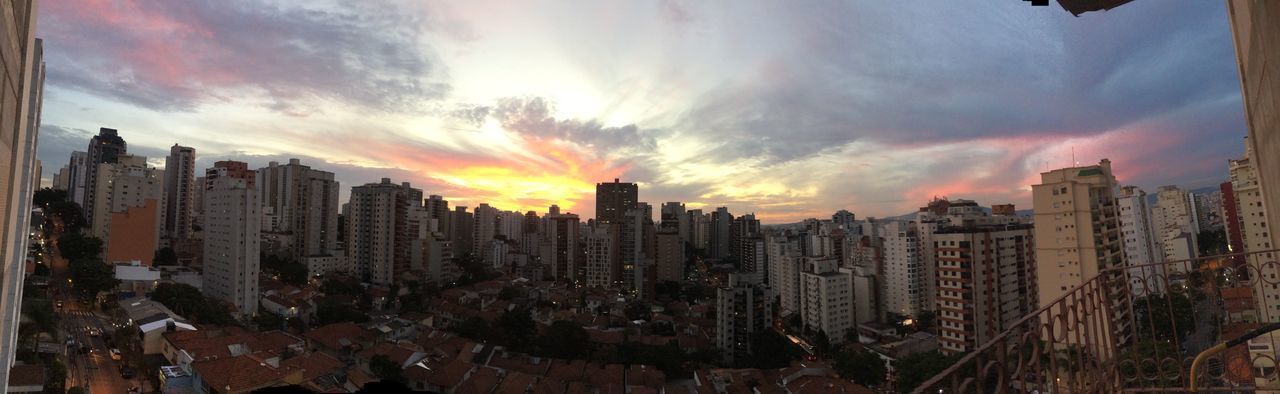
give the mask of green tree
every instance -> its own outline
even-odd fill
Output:
[[[505,312],[498,318],[498,326],[505,335],[512,347],[518,350],[525,349],[531,342],[536,332],[536,323],[532,320],[529,309],[518,307]]]
[[[915,321],[916,330],[925,331],[931,329],[936,321],[936,315],[934,311],[930,310],[923,310],[917,314]]]
[[[876,386],[883,382],[887,371],[884,360],[874,353],[867,351],[843,351],[835,355],[833,367],[844,377],[864,386]]]
[[[99,293],[113,290],[119,285],[120,281],[115,278],[113,268],[95,259],[87,258],[76,259],[70,262],[70,274],[74,287],[90,297],[96,298]]]
[[[736,360],[739,366],[746,368],[771,369],[785,368],[792,361],[796,359],[801,350],[783,336],[773,330],[763,330],[752,334],[750,338],[752,354],[744,360]]]
[[[955,364],[962,356],[945,356],[937,351],[917,353],[903,357],[896,361],[895,365],[898,381],[897,385],[899,392],[907,393],[912,391],[921,384]]]
[[[1205,230],[1197,233],[1197,243],[1199,248],[1200,256],[1209,256],[1225,254],[1228,248],[1228,242],[1224,228],[1215,230]]]
[[[377,355],[370,358],[369,368],[372,373],[381,380],[403,383],[405,379],[402,373],[402,368],[385,355]]]
[[[56,217],[62,222],[65,232],[72,233],[77,232],[87,224],[83,210],[79,205],[73,202],[65,201],[51,203],[47,213],[47,217]]]
[[[1169,292],[1168,295],[1160,294],[1155,294],[1135,299],[1133,306],[1140,336],[1149,336],[1153,338],[1164,340],[1173,340],[1176,333],[1178,339],[1184,338],[1195,329],[1195,318],[1191,299],[1183,292]],[[1172,317],[1169,315],[1172,308]],[[1154,321],[1155,327],[1151,326]]]
[[[70,261],[98,257],[101,253],[103,249],[103,241],[98,238],[90,236],[86,236],[78,232],[70,232],[61,236],[58,241],[59,252],[61,253],[62,257]]]
[[[623,311],[628,320],[634,321],[637,320],[647,320],[651,318],[652,311],[648,304],[640,301],[633,301],[625,306],[624,311]]]
[[[523,296],[521,289],[513,286],[505,286],[499,291],[498,298],[501,300],[510,300],[519,296]]]
[[[319,302],[317,306],[316,315],[318,325],[325,325],[334,323],[350,321],[359,323],[363,323],[369,321],[369,317],[360,310],[356,308],[353,304],[340,302],[337,298],[330,297],[326,297]]]
[[[263,271],[269,274],[278,275],[278,279],[285,283],[300,286],[305,286],[308,280],[308,269],[306,265],[286,258],[281,258],[274,255],[264,253],[260,256],[260,260]]]
[[[177,265],[178,261],[175,251],[170,247],[165,247],[155,251],[153,258],[153,265],[158,266],[166,266]]]
[[[450,328],[451,331],[461,336],[475,340],[487,340],[486,335],[491,329],[488,322],[478,317],[471,317],[462,321],[454,323]]]
[[[230,314],[222,302],[206,297],[197,289],[189,285],[177,283],[160,283],[152,293],[152,299],[164,305],[177,314],[190,319],[197,323],[221,325],[235,324],[235,320]]]
[[[65,385],[67,370],[65,366],[62,362],[55,358],[48,361],[46,368],[46,379],[44,384],[45,392],[62,393]]]
[[[363,293],[363,288],[358,280],[349,277],[341,276],[326,276],[321,285],[321,291],[326,295],[334,296],[335,295],[344,295],[355,296]]]
[[[33,196],[33,204],[46,210],[54,203],[62,202],[66,201],[67,193],[65,190],[48,188],[43,188],[36,191]]]
[[[540,354],[546,357],[566,359],[582,359],[590,355],[591,349],[588,332],[576,322],[564,320],[557,320],[552,323],[538,340],[539,344]]]
[[[813,350],[818,357],[826,357],[830,351],[831,345],[830,339],[824,330],[819,329],[812,342]]]

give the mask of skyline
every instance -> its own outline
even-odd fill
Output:
[[[503,7],[474,3],[453,6],[329,4],[301,13],[292,4],[281,8],[168,4],[46,2],[39,12],[49,73],[39,156],[47,179],[101,127],[118,128],[132,149],[159,167],[173,142],[196,148],[199,170],[225,159],[246,161],[254,168],[295,157],[313,168],[335,172],[344,189],[389,177],[472,208],[482,201],[504,210],[545,210],[550,203],[586,217],[594,216],[594,183],[616,179],[640,183],[641,202],[682,201],[692,208],[726,206],[733,212],[755,212],[765,223],[786,223],[847,209],[861,216],[893,216],[913,211],[934,196],[972,199],[986,205],[1010,202],[1030,209],[1030,189],[1041,171],[1070,166],[1072,153],[1082,166],[1110,157],[1121,182],[1150,190],[1167,183],[1195,189],[1225,180],[1226,160],[1242,155],[1245,130],[1231,38],[1222,3],[1195,3],[1175,9],[1147,1],[1075,18],[1063,12],[1012,1],[972,10],[951,4],[916,9],[872,3],[798,6],[781,3],[730,9],[672,1],[621,5],[629,10],[589,9],[598,5],[536,4]],[[243,141],[209,133],[240,133]]]

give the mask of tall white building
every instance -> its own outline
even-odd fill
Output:
[[[86,152],[80,151],[74,151],[71,155],[68,165],[68,178],[67,195],[68,201],[74,202],[82,207],[85,205],[88,191],[87,187],[88,173],[91,168],[88,164],[88,157]]]
[[[1039,300],[1043,303],[1057,300],[1070,289],[1097,275],[1100,270],[1123,266],[1123,252],[1120,238],[1119,217],[1115,204],[1115,193],[1118,185],[1111,171],[1110,160],[1104,159],[1097,165],[1067,168],[1041,173],[1041,183],[1033,186],[1034,217],[1037,278]]]
[[[392,284],[398,277],[411,269],[413,248],[420,234],[417,212],[422,209],[422,190],[413,188],[408,182],[394,185],[389,178],[382,178],[380,183],[373,183],[352,187],[351,198],[348,204],[347,227],[347,253],[352,270],[370,282],[382,285]]]
[[[192,215],[194,211],[194,196],[196,185],[195,162],[195,148],[185,147],[176,144],[171,147],[170,154],[166,157],[164,185],[164,191],[166,203],[163,222],[162,237],[170,239],[186,239],[190,237],[192,230]]]
[[[806,327],[826,334],[832,344],[842,343],[850,331],[855,329],[854,322],[853,276],[851,269],[839,267],[838,259],[834,257],[805,257],[804,262],[804,272],[800,272],[800,293],[802,297],[800,304],[801,319]]]
[[[9,371],[16,357],[17,336],[25,265],[28,251],[32,196],[41,181],[36,157],[44,76],[41,43],[35,37],[36,5],[34,1],[18,0],[0,3],[0,15],[6,17],[2,26],[6,39],[0,42],[0,71],[4,89],[0,89],[0,99],[5,105],[5,110],[0,115],[0,211],[0,350],[0,378],[0,392],[8,392]]]
[[[97,173],[93,200],[94,204],[92,226],[93,235],[108,241],[111,230],[113,214],[127,211],[131,208],[144,207],[149,199],[160,209],[157,213],[165,211],[166,201],[163,188],[164,178],[164,170],[146,166],[146,157],[123,154],[119,155],[116,163],[97,164]],[[157,238],[162,224],[160,215],[156,215],[157,221],[150,234],[131,234],[131,236]],[[110,249],[109,243],[105,248]]]
[[[695,249],[703,250],[707,250],[710,236],[710,220],[708,215],[704,214],[700,208],[687,211],[687,215],[689,224],[689,235],[688,233],[689,242],[692,243]]]
[[[1036,309],[1037,289],[1034,275],[1035,261],[1032,225],[1007,224],[1005,225],[947,226],[939,228],[934,236],[938,278],[938,296],[934,301],[937,318],[940,349],[947,354],[962,354],[976,349],[1001,332],[1015,327],[1015,323]]]
[[[916,317],[920,311],[927,309],[925,294],[925,278],[920,251],[919,238],[916,233],[917,229],[909,223],[895,221],[886,223],[882,230],[884,242],[884,266],[883,270],[884,304],[886,311],[906,317]]]
[[[609,230],[617,225],[601,224],[597,227],[585,227],[583,238],[585,257],[583,272],[582,284],[589,287],[609,288],[614,280],[620,278],[618,263],[617,234]]]
[[[797,238],[787,233],[776,233],[767,235],[766,242],[766,249],[769,261],[767,282],[780,297],[780,316],[787,316],[800,311],[800,292],[799,275],[801,270],[800,253]]]
[[[1175,261],[1195,258],[1194,254],[1188,255],[1184,253],[1186,249],[1181,247],[1179,238],[1185,234],[1190,234],[1194,237],[1197,227],[1191,194],[1172,185],[1160,187],[1157,192],[1157,202],[1152,208],[1152,220],[1153,230],[1160,248],[1163,261]]]
[[[1155,242],[1146,193],[1135,186],[1122,186],[1117,197],[1117,206],[1125,260],[1129,266],[1138,266],[1161,262],[1159,244]],[[1164,277],[1165,273],[1153,267],[1130,269],[1130,286],[1135,294],[1145,294],[1147,289],[1162,289],[1165,285],[1153,282],[1157,279]]]
[[[725,362],[732,364],[736,360],[752,355],[751,338],[753,334],[770,329],[773,315],[773,294],[767,286],[752,279],[731,273],[726,284],[717,289],[717,303],[716,314],[717,332],[716,339],[717,347],[723,351]]]
[[[1229,174],[1235,202],[1236,226],[1225,226],[1229,229],[1238,228],[1240,238],[1243,243],[1243,250],[1234,250],[1231,252],[1257,252],[1273,249],[1270,233],[1267,209],[1259,182],[1258,172],[1250,145],[1246,143],[1246,150],[1244,158],[1229,161]],[[1280,321],[1280,291],[1270,287],[1269,280],[1254,280],[1255,284],[1254,289],[1255,305],[1259,306],[1259,321]],[[1280,266],[1267,263],[1274,260],[1274,252],[1247,256],[1244,261],[1252,267],[1251,271],[1268,278],[1274,275],[1280,278]]]
[[[490,206],[486,203],[482,203],[474,209],[473,224],[472,229],[473,233],[472,240],[473,242],[472,249],[478,253],[484,250],[490,242],[492,242],[497,233],[497,223],[499,211],[495,208]]]
[[[576,282],[580,276],[580,270],[583,264],[578,254],[580,238],[580,221],[578,215],[570,213],[560,213],[558,207],[553,207],[552,211],[545,216],[546,226],[544,235],[545,239],[545,250],[540,254],[545,266],[549,268],[551,276],[556,279],[566,279]]]
[[[344,270],[346,264],[324,264],[335,259],[344,259],[345,252],[339,249],[338,231],[339,197],[340,183],[336,181],[333,173],[314,169],[300,163],[299,159],[290,159],[288,164],[282,165],[271,161],[268,166],[257,170],[259,192],[262,198],[264,212],[271,212],[275,217],[270,228],[263,227],[263,232],[287,237],[289,242],[276,251],[312,268],[310,275],[324,274],[326,270]]]
[[[261,203],[255,182],[256,174],[249,170],[246,162],[220,161],[205,172],[204,217],[204,266],[202,291],[212,297],[232,303],[241,316],[254,316],[258,311],[260,262]]]

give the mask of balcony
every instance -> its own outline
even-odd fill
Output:
[[[1274,250],[1134,266],[1109,268],[1023,318],[912,391],[916,393],[980,393],[1031,392],[1044,393],[1187,392],[1191,387],[1191,363],[1201,351],[1235,338],[1265,322],[1280,320],[1280,313],[1267,311],[1265,300],[1279,293],[1280,262],[1265,256]],[[1277,381],[1265,375],[1268,368],[1276,365],[1276,352],[1251,350],[1249,346],[1280,340],[1279,332],[1230,347],[1205,361],[1196,372],[1196,390],[1203,392],[1247,392],[1280,390]]]

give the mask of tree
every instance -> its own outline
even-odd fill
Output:
[[[876,386],[883,382],[887,371],[884,360],[874,353],[867,351],[843,351],[835,356],[833,367],[844,377],[864,386]]]
[[[510,300],[518,296],[522,296],[522,292],[520,289],[513,286],[505,286],[499,291],[498,298],[501,300]]]
[[[912,354],[901,358],[894,364],[898,379],[898,391],[904,393],[911,392],[921,384],[955,364],[961,357],[960,355],[948,357],[936,351]]]
[[[1228,248],[1228,241],[1226,236],[1225,229],[1219,229],[1215,230],[1205,230],[1197,233],[1197,243],[1199,247],[1200,256],[1209,256],[1225,254]]]
[[[77,232],[87,224],[82,207],[73,202],[65,201],[51,203],[47,213],[47,217],[56,217],[60,219],[64,227],[66,232]]]
[[[379,354],[372,357],[369,364],[370,371],[381,380],[403,383],[405,379],[402,373],[402,369],[394,361],[390,360],[388,356]]]
[[[174,250],[170,247],[164,247],[156,251],[153,257],[153,265],[158,266],[164,266],[177,265],[177,256]]]
[[[1136,320],[1138,324],[1140,336],[1150,336],[1156,339],[1168,340],[1184,338],[1195,329],[1195,318],[1191,299],[1182,292],[1169,292],[1167,296],[1163,294],[1155,294],[1135,299],[1133,305]],[[1176,332],[1170,326],[1176,326]],[[1169,315],[1172,308],[1173,317]],[[1150,326],[1154,321],[1155,327]]]
[[[177,314],[188,318],[198,323],[221,325],[235,324],[235,320],[230,314],[222,302],[205,296],[197,289],[189,285],[177,283],[160,283],[152,293],[152,299],[164,305]]]
[[[486,340],[485,335],[490,329],[488,322],[478,317],[470,317],[460,322],[454,323],[449,330],[461,336],[475,340]]]
[[[306,265],[292,260],[292,259],[281,258],[271,254],[264,253],[260,255],[260,260],[263,271],[274,275],[278,275],[278,279],[282,282],[299,286],[304,286],[308,280],[308,269]]]
[[[86,258],[82,258],[77,260],[72,260],[70,264],[70,274],[74,287],[89,296],[95,298],[100,293],[104,291],[109,291],[117,287],[120,282],[114,275],[114,270],[109,266],[95,259]]]
[[[925,331],[931,329],[936,320],[936,315],[934,311],[928,310],[923,310],[917,314],[915,321],[916,329],[920,331]]]
[[[831,344],[830,339],[824,330],[819,329],[812,342],[813,350],[818,357],[826,357],[830,350]]]
[[[590,354],[591,348],[588,332],[575,322],[564,320],[557,320],[552,323],[538,340],[539,344],[540,354],[546,357],[566,359],[579,359],[584,358]]]
[[[750,338],[752,353],[750,357],[744,360],[736,360],[740,367],[764,369],[775,369],[787,367],[791,361],[797,358],[799,349],[791,342],[774,330],[763,330],[753,333]]]
[[[321,291],[326,295],[334,296],[335,295],[347,295],[354,296],[363,293],[363,289],[359,282],[354,278],[342,276],[326,276],[321,285]]]
[[[317,322],[318,325],[325,325],[334,323],[352,321],[350,322],[363,323],[369,321],[369,317],[350,303],[339,302],[337,298],[330,297],[326,297],[318,303],[316,312]]]
[[[65,190],[48,188],[43,188],[36,191],[33,196],[33,204],[42,208],[47,209],[54,203],[62,202],[66,201],[67,193]]]
[[[90,236],[86,236],[77,232],[70,232],[61,236],[58,240],[59,251],[62,257],[70,261],[97,257],[102,253],[103,247],[103,241],[98,238]]]
[[[651,318],[652,311],[648,304],[638,301],[634,301],[627,304],[623,311],[628,320],[634,321],[637,320],[647,320]]]
[[[505,312],[498,318],[498,326],[502,331],[515,349],[524,349],[532,340],[536,332],[536,326],[530,315],[529,310],[523,307],[518,307]]]
[[[680,298],[681,288],[681,283],[677,281],[660,281],[655,286],[655,294],[658,299],[665,299],[672,300]]]

